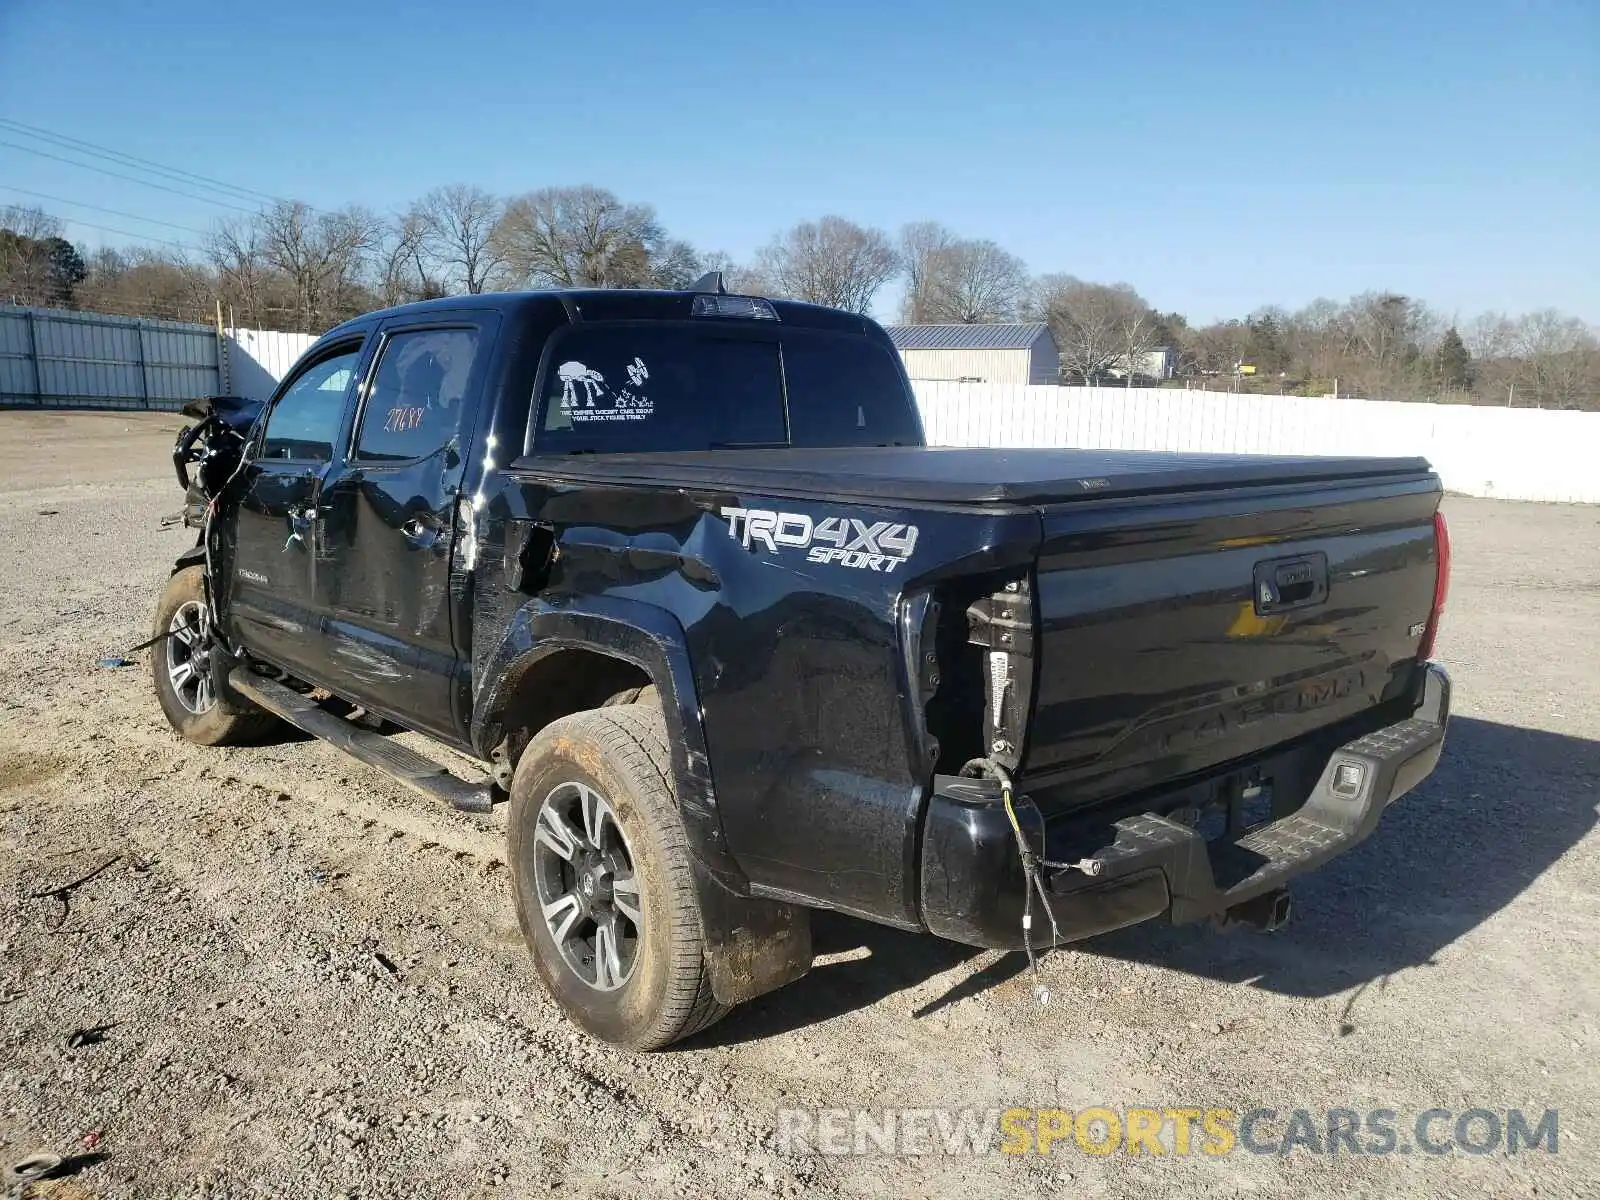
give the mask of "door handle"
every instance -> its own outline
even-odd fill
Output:
[[[306,545],[306,535],[311,532],[311,526],[321,518],[318,506],[309,504],[302,507],[291,506],[286,510],[289,526],[289,532],[283,548],[286,552],[291,544],[298,542]]]

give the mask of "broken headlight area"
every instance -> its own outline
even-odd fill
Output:
[[[233,396],[213,396],[191,402],[184,407],[183,414],[196,420],[197,424],[186,426],[180,431],[173,450],[173,462],[178,481],[186,494],[182,523],[195,529],[204,525],[206,509],[237,473],[250,432],[263,407],[261,402]]]

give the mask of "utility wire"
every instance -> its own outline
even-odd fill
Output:
[[[156,243],[192,251],[196,249],[193,244],[157,237],[136,232],[102,225],[75,218],[65,218],[69,223],[137,240]]]
[[[81,162],[32,147],[0,139],[0,146],[22,151],[131,182],[147,187],[182,196],[191,199],[244,213],[255,214],[261,206],[252,207],[236,204],[186,191],[115,171],[90,163]]]
[[[180,168],[173,167],[92,142],[57,133],[0,116],[0,126],[13,133],[34,138],[92,157],[104,159],[118,165],[157,174],[173,181],[229,194],[229,199],[241,199],[256,203],[279,203],[282,198],[249,188],[232,184]]]
[[[72,200],[11,185],[0,185],[1,189],[73,207],[88,209],[142,222],[163,226],[204,237],[205,231],[155,218],[151,218],[85,202]]]

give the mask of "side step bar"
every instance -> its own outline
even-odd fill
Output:
[[[443,766],[379,734],[358,727],[322,708],[315,702],[285,686],[240,666],[229,673],[228,682],[234,690],[297,728],[331,744],[426,796],[441,800],[460,811],[477,814],[492,813],[493,802],[490,784],[473,784],[450,775]]]

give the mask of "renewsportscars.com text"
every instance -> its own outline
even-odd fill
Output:
[[[1428,1109],[1409,1114],[1390,1109],[1329,1108],[1320,1110],[1271,1108],[1097,1106],[1074,1110],[1053,1107],[970,1109],[919,1108],[841,1109],[778,1109],[773,1144],[780,1153],[803,1155],[953,1155],[1082,1153],[1096,1155],[1221,1157],[1241,1153],[1261,1155],[1479,1155],[1559,1152],[1559,1110]]]

